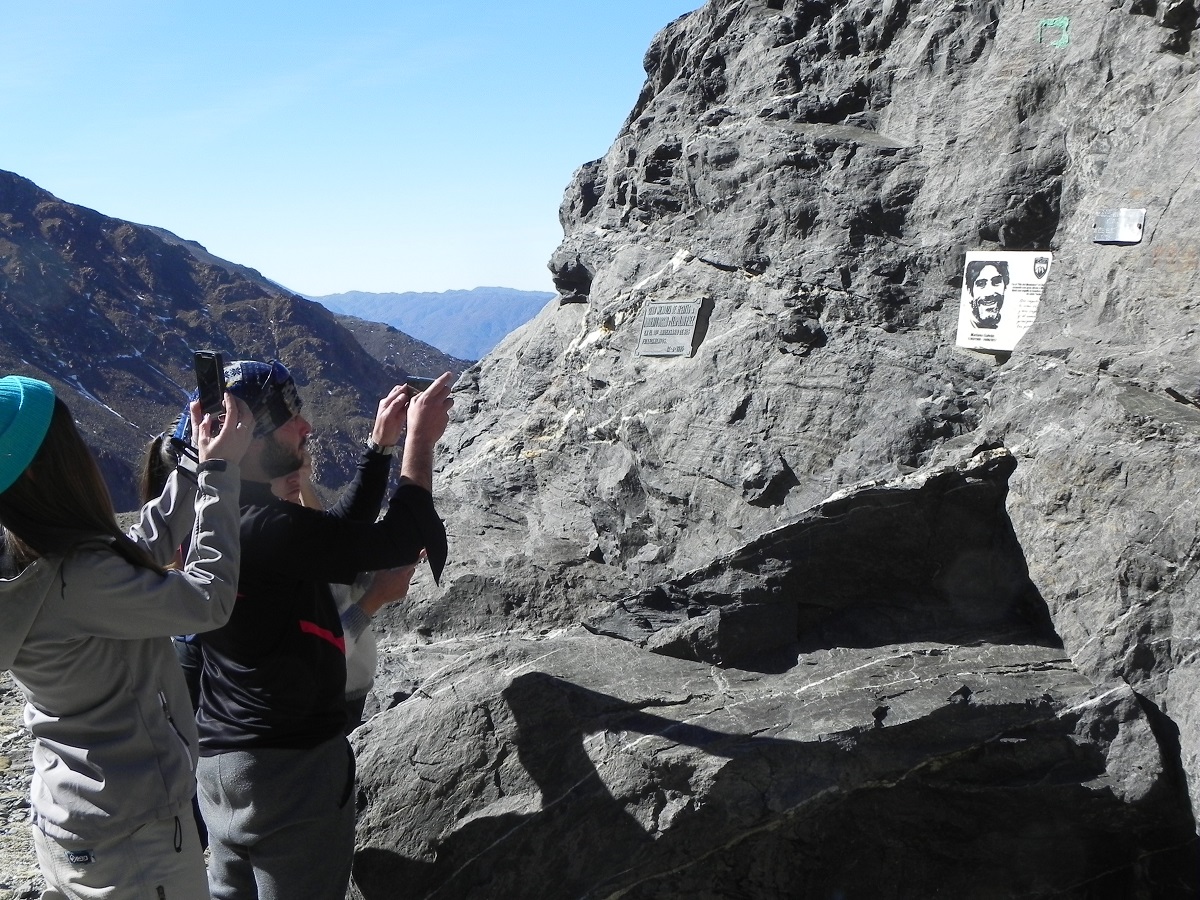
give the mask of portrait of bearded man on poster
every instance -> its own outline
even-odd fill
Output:
[[[1011,280],[1007,261],[975,260],[967,263],[964,277],[965,285],[970,295],[971,317],[973,327],[980,329],[995,329],[999,327],[1006,293]]]

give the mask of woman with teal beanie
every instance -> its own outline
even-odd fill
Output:
[[[121,532],[102,475],[63,401],[43,381],[12,375],[0,378],[0,668],[9,670],[26,698],[25,723],[35,739],[31,807],[34,845],[47,888],[42,898],[81,900],[205,900],[209,897],[202,853],[190,810],[198,739],[186,688],[169,638],[173,633],[210,631],[227,621],[234,604],[239,562],[239,463],[252,438],[252,422],[243,403],[226,394],[224,426],[218,432],[195,403],[190,411],[200,462],[195,473],[172,472],[160,497],[143,507],[138,525]],[[174,561],[175,549],[186,542],[190,548],[181,566]]]

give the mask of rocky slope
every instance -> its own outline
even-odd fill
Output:
[[[646,53],[647,83],[607,155],[580,168],[562,201],[563,242],[551,263],[561,298],[466,374],[437,481],[455,549],[440,592],[425,584],[404,609],[391,611],[375,718],[355,742],[362,757],[357,877],[366,897],[387,897],[401,878],[414,896],[511,897],[955,896],[1190,897],[1197,891],[1194,809],[1200,798],[1200,670],[1196,665],[1200,411],[1173,398],[1200,394],[1196,316],[1200,103],[1193,0],[966,0],[713,0],[662,30]],[[963,351],[954,345],[965,250],[1049,250],[1055,262],[1036,322],[1012,354]],[[649,358],[636,352],[648,302],[700,303],[692,354]],[[1093,242],[1096,214],[1114,206],[1146,209],[1145,237],[1136,245]]]
[[[135,506],[134,473],[146,441],[175,422],[193,382],[191,351],[202,348],[221,349],[228,357],[279,358],[293,368],[319,437],[315,454],[323,482],[335,488],[348,480],[379,397],[405,373],[409,352],[395,354],[399,366],[379,365],[325,307],[288,292],[251,269],[213,257],[201,246],[160,229],[125,222],[61,200],[14,174],[0,171],[0,370],[44,378],[63,394],[98,455],[119,509]],[[414,355],[421,362],[446,362],[446,357],[429,347]]]
[[[447,371],[462,372],[471,365],[473,361],[454,357],[389,325],[352,316],[335,314],[335,320],[350,332],[361,346],[373,357],[391,371],[426,377],[436,377]]]

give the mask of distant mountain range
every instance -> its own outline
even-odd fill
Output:
[[[483,358],[509,333],[529,321],[556,295],[551,292],[524,291],[499,287],[479,287],[471,290],[454,290],[438,293],[407,292],[391,293],[348,292],[323,296],[303,295],[336,313],[387,324],[460,360],[478,360]]]

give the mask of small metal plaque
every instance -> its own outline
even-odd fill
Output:
[[[1114,208],[1100,210],[1096,217],[1093,228],[1093,241],[1097,243],[1109,243],[1132,244],[1140,243],[1143,237],[1146,209]]]
[[[686,302],[648,302],[645,308],[637,353],[641,356],[673,356],[690,355],[696,327],[699,317],[702,300]]]

